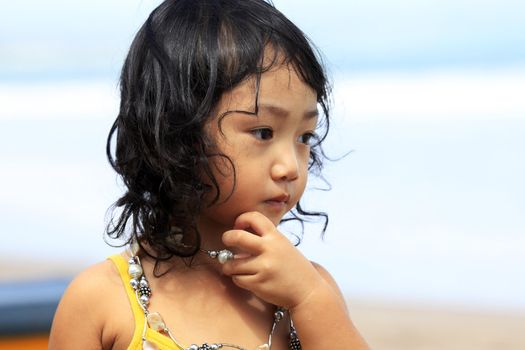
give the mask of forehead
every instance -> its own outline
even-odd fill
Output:
[[[289,64],[277,64],[269,70],[263,73],[258,77],[253,75],[239,84],[231,90],[223,94],[216,108],[217,112],[223,111],[241,110],[255,112],[256,106],[263,105],[272,105],[280,107],[283,109],[300,113],[315,110],[317,105],[317,95],[316,91],[303,81],[297,73],[293,66]]]

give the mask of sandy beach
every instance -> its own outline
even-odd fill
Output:
[[[519,350],[525,349],[525,313],[508,313],[470,310],[447,307],[412,305],[401,305],[389,304],[379,301],[349,301],[351,315],[355,323],[370,345],[373,350]]]

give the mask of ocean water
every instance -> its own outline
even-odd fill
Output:
[[[335,104],[331,133],[326,145],[327,154],[339,161],[326,161],[325,176],[332,187],[331,191],[314,190],[324,184],[312,178],[304,199],[305,207],[330,213],[330,223],[324,239],[319,239],[320,224],[307,225],[301,249],[310,258],[324,265],[334,276],[347,295],[360,298],[412,301],[525,311],[525,183],[525,102],[521,97],[525,88],[525,69],[517,68],[486,71],[446,70],[345,75],[336,79]],[[117,250],[104,244],[103,235],[106,209],[114,202],[122,189],[105,159],[105,139],[118,107],[116,82],[112,80],[74,80],[0,83],[0,180],[3,185],[0,196],[1,236],[0,254],[4,257],[26,257],[44,262],[50,260],[85,266],[100,260]]]

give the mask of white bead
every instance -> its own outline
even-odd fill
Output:
[[[192,344],[193,345],[189,345],[191,346],[186,349],[188,350],[199,350],[199,349],[198,345]]]
[[[228,260],[232,260],[233,258],[233,254],[231,251],[224,249],[219,252],[218,256],[217,260],[218,258],[219,263],[223,264],[227,262]]]
[[[152,312],[154,313],[149,313],[147,316],[147,321],[150,328],[156,331],[162,331],[166,329],[166,325],[161,316],[158,312]]]
[[[128,272],[129,274],[132,278],[137,279],[143,274],[143,270],[141,266],[137,264],[130,264],[128,268]]]
[[[270,349],[268,344],[264,344],[259,346],[258,345],[257,350],[268,350]]]
[[[142,287],[149,287],[148,282],[144,277],[142,277],[139,283],[139,286]]]
[[[147,305],[149,302],[149,297],[146,295],[141,295],[139,299],[141,304],[143,305]]]
[[[131,279],[130,282],[130,284],[133,289],[137,289],[137,288],[139,284],[139,282],[135,279]]]

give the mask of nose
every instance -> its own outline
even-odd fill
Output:
[[[276,152],[275,159],[271,169],[271,176],[274,181],[292,181],[297,179],[299,175],[299,160],[297,152],[293,147],[287,147],[286,149],[282,148]]]

